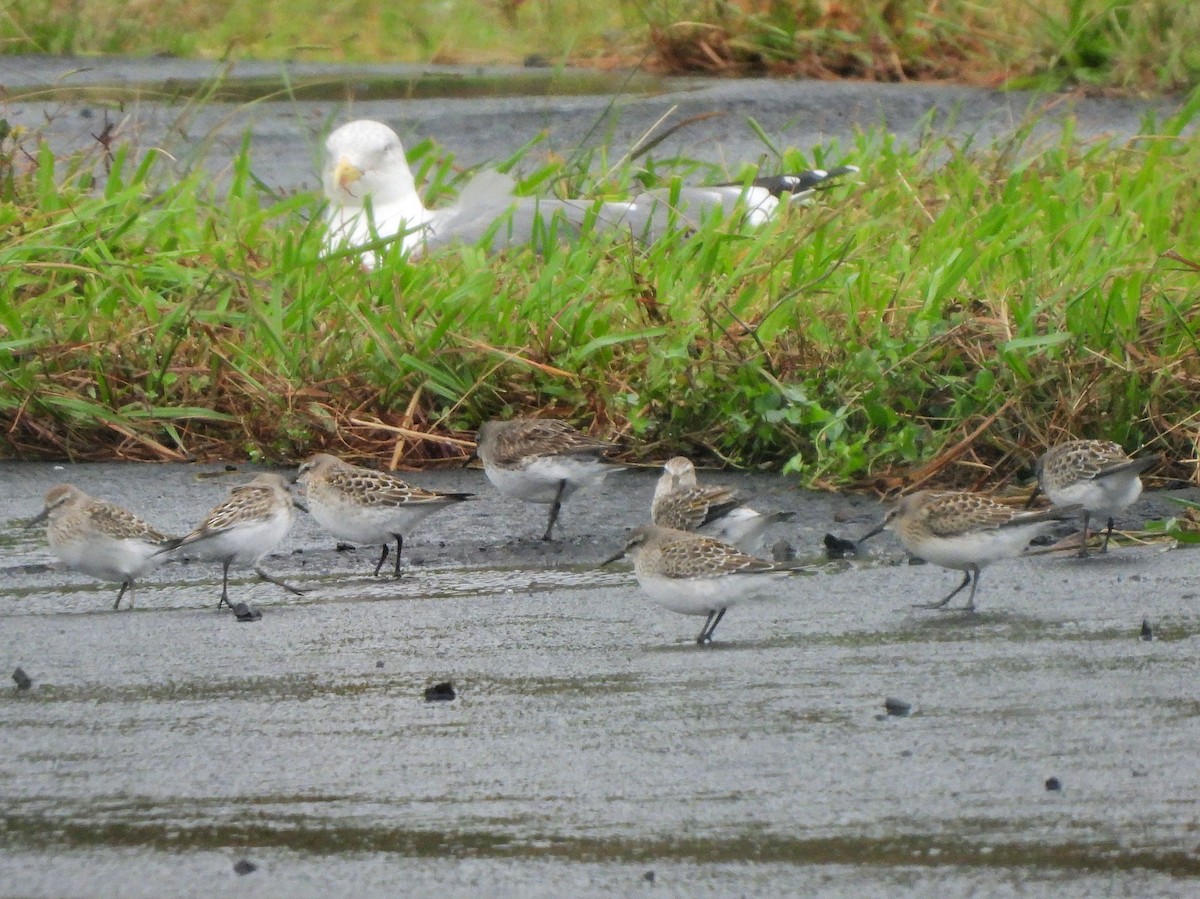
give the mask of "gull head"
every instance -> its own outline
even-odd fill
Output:
[[[337,206],[364,206],[368,198],[375,207],[416,199],[415,183],[400,140],[393,130],[379,121],[357,120],[346,124],[333,131],[326,140],[327,159],[323,179],[326,196]]]

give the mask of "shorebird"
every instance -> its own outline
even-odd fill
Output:
[[[665,463],[663,474],[657,482],[651,508],[652,521],[660,526],[699,533],[733,545],[747,553],[755,553],[769,525],[793,517],[791,512],[760,513],[744,504],[735,488],[730,487],[698,484],[694,463],[685,457],[677,456]]]
[[[540,242],[556,232],[565,240],[580,233],[586,227],[625,231],[642,241],[653,241],[672,228],[695,227],[718,206],[727,217],[740,210],[749,226],[766,222],[785,195],[803,201],[826,181],[859,171],[855,165],[761,178],[749,185],[732,184],[647,191],[629,200],[604,202],[548,197],[516,197],[514,178],[491,170],[480,173],[465,185],[454,205],[428,210],[421,201],[399,137],[389,126],[373,120],[357,120],[333,130],[326,142],[327,160],[323,175],[324,191],[329,202],[327,248],[334,251],[393,239],[400,242],[403,251],[412,254],[450,243],[476,243],[489,234],[493,248]],[[379,262],[375,251],[363,255],[363,264],[370,268]]]
[[[1030,499],[1031,505],[1040,490],[1057,506],[1074,505],[1082,510],[1083,524],[1079,556],[1086,559],[1089,521],[1092,515],[1108,520],[1100,553],[1106,552],[1114,526],[1114,517],[1134,503],[1142,493],[1141,473],[1162,460],[1157,454],[1133,459],[1115,442],[1096,440],[1074,440],[1051,447],[1038,461],[1036,467],[1038,485]]]
[[[860,538],[860,543],[887,529],[892,531],[911,554],[939,566],[965,572],[962,582],[941,601],[915,607],[934,609],[945,608],[951,599],[967,586],[972,587],[964,611],[973,611],[975,594],[981,570],[994,561],[1018,556],[1033,538],[1058,521],[1068,519],[1076,509],[1051,509],[1034,512],[1022,511],[997,502],[984,495],[968,492],[919,491],[902,498],[879,526]]]
[[[129,609],[135,605],[135,581],[159,565],[163,558],[159,554],[171,539],[144,522],[122,507],[94,498],[75,486],[65,483],[54,486],[45,494],[43,511],[28,522],[28,527],[47,520],[47,537],[51,550],[64,566],[102,580],[120,582],[120,587],[113,609],[118,610],[126,589],[129,594]]]
[[[746,554],[734,547],[713,538],[647,523],[634,530],[622,550],[605,560],[601,565],[607,565],[627,555],[633,558],[635,575],[641,587],[655,603],[673,612],[690,615],[706,615],[706,621],[695,641],[701,645],[711,643],[713,633],[729,608],[750,599],[770,596],[778,586],[778,582],[799,572],[802,568],[794,563],[775,563]]]
[[[227,590],[229,568],[235,564],[251,565],[258,576],[299,596],[305,592],[266,573],[259,564],[286,536],[294,520],[295,512],[287,481],[278,473],[260,473],[247,484],[232,488],[230,498],[212,509],[201,524],[184,537],[170,541],[163,550],[189,548],[200,558],[222,563],[223,573],[222,592],[217,607],[230,604]]]
[[[305,491],[309,512],[320,525],[337,538],[358,543],[382,545],[382,551],[373,576],[378,576],[388,555],[390,541],[396,541],[395,576],[400,578],[403,533],[433,514],[472,497],[472,493],[446,493],[426,490],[409,485],[393,475],[350,464],[330,454],[317,453],[299,467],[299,483]]]
[[[480,426],[477,436],[477,455],[483,464],[487,478],[501,492],[528,502],[551,505],[549,519],[543,540],[549,541],[562,504],[577,490],[601,480],[612,472],[624,470],[622,466],[602,457],[618,447],[614,444],[589,437],[564,422],[550,419],[514,419],[509,421],[489,421]]]

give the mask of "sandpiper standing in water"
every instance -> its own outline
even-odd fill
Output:
[[[44,510],[27,523],[31,526],[45,520],[50,548],[64,566],[99,579],[117,582],[121,585],[113,609],[118,610],[125,591],[129,592],[129,608],[133,608],[135,601],[135,581],[159,565],[164,558],[159,554],[172,540],[120,506],[94,498],[75,486],[65,483],[54,486],[44,496]]]
[[[199,558],[222,563],[223,573],[222,592],[217,608],[230,604],[227,591],[229,568],[235,564],[251,565],[258,576],[299,596],[305,592],[266,573],[258,564],[285,538],[295,518],[294,503],[284,476],[271,472],[259,474],[247,484],[232,488],[230,498],[212,509],[203,522],[187,535],[168,544],[167,549],[190,548]]]
[[[794,563],[775,563],[746,554],[734,547],[709,537],[648,523],[633,530],[623,549],[601,564],[606,565],[628,555],[633,558],[635,575],[641,587],[656,604],[680,614],[708,616],[695,642],[701,645],[711,644],[713,633],[728,609],[749,599],[769,597],[778,588],[778,581],[793,575],[803,569]]]
[[[744,504],[734,487],[698,484],[694,464],[684,456],[677,456],[668,461],[656,486],[651,508],[652,521],[660,526],[699,533],[730,544],[752,555],[757,549],[770,524],[793,517],[791,512],[759,513]]]
[[[968,492],[919,491],[902,498],[879,526],[860,538],[860,543],[887,529],[892,531],[911,554],[939,566],[964,572],[963,581],[942,600],[931,604],[919,604],[917,608],[944,609],[951,599],[969,584],[971,589],[964,611],[973,611],[975,594],[982,568],[995,561],[1018,556],[1033,538],[1056,522],[1070,518],[1076,509],[1051,509],[1034,512],[1023,511],[997,502],[984,495]]]
[[[382,552],[373,574],[378,576],[388,555],[390,541],[396,541],[395,576],[400,578],[403,534],[428,516],[472,497],[472,493],[443,493],[413,487],[394,475],[350,464],[330,454],[317,453],[299,467],[299,483],[304,490],[311,515],[326,530],[337,538],[353,542],[382,546]]]
[[[549,521],[542,540],[550,540],[562,503],[579,489],[596,482],[625,467],[604,458],[604,454],[617,449],[615,444],[589,437],[562,421],[546,419],[515,419],[510,421],[489,421],[480,426],[477,438],[477,452],[490,482],[503,493],[533,503],[550,504]]]
[[[1038,486],[1030,500],[1030,504],[1040,490],[1057,506],[1075,505],[1083,511],[1083,525],[1079,557],[1088,557],[1089,520],[1092,515],[1108,520],[1100,553],[1106,552],[1114,526],[1114,517],[1134,503],[1142,493],[1141,473],[1161,461],[1158,455],[1132,458],[1115,442],[1097,440],[1075,440],[1056,445],[1047,451],[1038,461],[1036,467]]]

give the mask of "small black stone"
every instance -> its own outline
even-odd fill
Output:
[[[450,681],[445,681],[434,685],[427,688],[424,692],[425,701],[429,702],[444,701],[451,701],[455,699],[457,695]]]
[[[1056,777],[1053,776],[1046,779],[1045,784],[1045,789],[1048,791],[1061,791],[1062,787],[1061,781]]]
[[[856,542],[828,533],[824,536],[824,544],[828,558],[841,558],[848,554],[854,554],[857,550],[857,544]]]
[[[895,716],[908,716],[911,712],[911,704],[905,700],[893,697],[885,698],[884,707],[888,715]]]
[[[652,870],[647,870],[643,875],[642,880],[648,883],[653,884],[655,881],[655,872]]]
[[[546,68],[552,65],[551,61],[544,55],[537,53],[531,53],[524,58],[523,63],[524,67],[529,68]]]
[[[16,684],[17,690],[28,690],[32,685],[32,680],[22,668],[18,666],[12,673],[12,678]]]
[[[241,859],[234,864],[233,869],[236,874],[243,876],[252,873],[257,870],[257,865],[250,861],[245,859]]]
[[[229,472],[235,472],[239,470],[237,465],[232,464],[228,464],[224,466],[224,471]]]
[[[1154,639],[1153,631],[1148,619],[1144,618],[1141,627],[1140,635],[1142,640],[1146,641],[1150,641]]]
[[[243,602],[239,602],[231,608],[238,622],[252,622],[261,620],[262,614],[259,610]]]
[[[384,663],[382,660],[378,660],[375,664],[376,669],[380,669],[384,668]]]
[[[353,544],[340,541],[336,543],[335,551],[340,553],[356,551],[356,546]]]

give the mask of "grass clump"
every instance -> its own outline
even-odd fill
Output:
[[[153,155],[136,164],[120,147],[108,160],[54,160],[43,150],[24,158],[6,139],[1,213],[11,237],[0,249],[0,277],[10,301],[0,315],[0,413],[5,455],[152,458],[248,456],[290,460],[319,449],[416,465],[463,457],[468,432],[488,417],[541,410],[625,436],[636,455],[657,458],[679,451],[741,465],[783,468],[818,486],[939,482],[975,486],[1022,469],[1047,445],[1067,437],[1105,437],[1188,460],[1198,426],[1195,399],[1200,383],[1200,251],[1193,224],[1200,216],[1200,145],[1182,134],[1200,110],[1200,93],[1174,119],[1154,123],[1130,144],[1079,144],[1069,128],[1048,144],[1030,140],[1033,125],[1002,145],[976,149],[936,136],[907,147],[885,133],[866,133],[852,146],[823,148],[814,160],[787,150],[780,170],[850,161],[865,165],[864,178],[749,233],[712,224],[647,248],[613,236],[490,257],[477,247],[455,248],[415,262],[390,254],[376,272],[364,272],[351,257],[322,259],[317,199],[265,196],[240,156],[228,192],[219,196],[201,174],[162,178]],[[514,160],[530,188],[599,196],[685,171],[691,180],[742,177],[682,159],[609,166],[604,152],[572,163]],[[412,149],[430,194],[452,191],[462,175],[428,143]]]
[[[627,0],[614,4],[585,3],[580,0],[410,0],[400,3],[366,0],[334,5],[310,0],[248,4],[219,0],[208,3],[39,0],[11,0],[0,15],[0,47],[11,53],[109,53],[354,61],[630,66],[645,63],[663,72],[862,78],[881,81],[948,80],[966,83],[1057,88],[1076,86],[1131,92],[1186,90],[1200,81],[1200,19],[1188,4],[1172,0],[1032,0],[992,4],[953,0]]]

